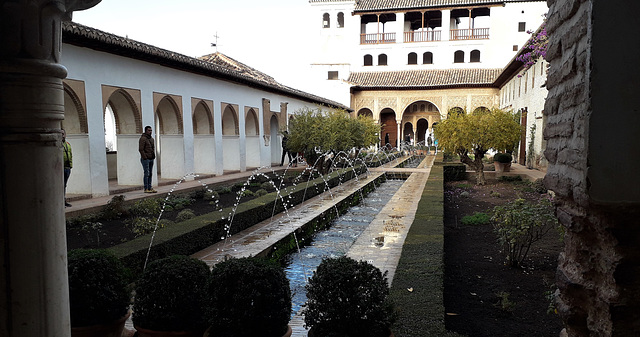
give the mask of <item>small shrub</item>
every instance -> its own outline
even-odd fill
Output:
[[[68,251],[68,259],[69,298],[70,304],[71,326],[79,327],[110,323],[125,316],[130,302],[130,294],[127,284],[127,271],[119,260],[112,254],[103,250],[95,250],[80,249]]]
[[[465,189],[474,187],[473,186],[473,185],[466,183],[460,183],[455,185],[456,188]]]
[[[268,337],[279,337],[285,334],[291,313],[291,293],[288,280],[282,267],[276,263],[264,259],[252,258],[241,258],[224,261],[215,265],[212,270],[208,285],[209,299],[207,317],[216,336],[251,337],[255,336]]]
[[[254,192],[253,192],[250,190],[247,189],[242,192],[241,197],[246,197],[255,196]]]
[[[219,194],[225,194],[230,193],[233,191],[228,187],[222,187],[217,190],[218,195]]]
[[[181,211],[180,211],[176,217],[176,221],[179,222],[185,221],[193,218],[196,216],[192,209],[185,209]]]
[[[386,273],[382,273],[378,268],[364,261],[357,261],[345,256],[337,258],[324,258],[306,286],[308,302],[303,311],[306,326],[312,328],[315,336],[389,337],[389,329],[395,318],[391,304],[387,300],[389,289]]]
[[[156,217],[159,215],[161,208],[160,200],[156,198],[146,198],[136,202],[129,210],[132,215],[140,217]]]
[[[220,198],[218,192],[211,190],[209,190],[204,194],[203,199],[205,200],[209,200],[214,201],[212,200],[217,200]]]
[[[101,212],[101,217],[105,220],[109,220],[118,218],[125,214],[126,212],[124,208],[124,202],[125,198],[122,194],[114,197],[108,201],[106,206]]]
[[[275,188],[271,182],[265,182],[260,185],[261,189],[268,191],[274,190]]]
[[[126,221],[125,223],[127,227],[129,227],[136,237],[142,236],[153,232],[156,228],[156,218],[139,217],[134,218]],[[163,228],[162,222],[158,222],[158,229]]]
[[[506,153],[496,153],[493,158],[494,160],[500,163],[508,163],[512,162],[513,158],[510,154]]]
[[[264,189],[260,189],[255,192],[256,197],[257,196],[263,196],[269,193]]]
[[[461,223],[464,225],[484,225],[489,223],[490,221],[490,217],[487,213],[477,212],[473,215],[469,216],[465,216],[461,219]]]
[[[498,180],[504,182],[518,182],[522,181],[522,177],[518,175],[503,175],[499,177]]]
[[[136,294],[133,309],[133,321],[136,326],[157,331],[197,331],[204,332],[206,325],[206,320],[204,316],[209,272],[208,266],[202,261],[185,256],[171,256],[150,263],[136,284]]]
[[[544,185],[543,180],[542,178],[539,178],[537,179],[531,183],[531,185],[535,192],[542,194],[547,193],[547,189]]]
[[[501,193],[500,193],[496,191],[491,191],[490,194],[491,197],[499,198],[501,197]]]
[[[107,235],[102,231],[103,225],[101,222],[86,222],[80,227],[79,232],[83,232],[88,242],[93,242],[94,234],[95,236],[97,245],[100,245],[100,235]]]
[[[510,294],[507,292],[502,291],[496,294],[499,300],[493,305],[504,311],[508,312],[512,312],[515,310],[516,304],[509,299]]]
[[[517,199],[502,206],[496,206],[493,211],[493,215],[491,219],[494,223],[494,230],[498,237],[499,244],[503,246],[503,250],[507,253],[507,262],[512,266],[520,266],[527,255],[530,248],[533,243],[539,240],[548,232],[552,229],[559,227],[557,218],[556,218],[550,201],[546,198],[542,198],[537,202],[533,203],[521,199]]]

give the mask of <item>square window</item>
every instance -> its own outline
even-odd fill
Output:
[[[518,27],[518,32],[525,32],[526,30],[526,22],[519,22]]]
[[[328,80],[338,80],[338,71],[328,71]]]
[[[513,45],[513,51],[518,51],[518,45]]]

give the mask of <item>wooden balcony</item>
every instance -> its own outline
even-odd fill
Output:
[[[396,43],[396,32],[391,33],[383,33],[365,34],[361,34],[360,44],[379,44]]]
[[[422,42],[441,41],[441,30],[436,30],[434,31],[414,31],[404,32],[404,42],[408,43],[417,42]]]
[[[489,28],[478,28],[474,29],[450,29],[450,41],[461,40],[474,40],[489,39]]]

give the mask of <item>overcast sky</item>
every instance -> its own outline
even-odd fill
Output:
[[[270,75],[283,84],[305,90],[303,74],[309,69],[310,59],[305,55],[310,55],[310,43],[318,33],[309,19],[313,12],[307,0],[126,0],[104,0],[95,7],[85,11],[74,12],[72,21],[108,32],[189,56],[196,57],[215,52],[216,48],[210,45],[216,41],[215,34],[219,36],[217,42],[219,51],[233,58]]]

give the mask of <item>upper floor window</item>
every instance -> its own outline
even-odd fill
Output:
[[[344,26],[344,14],[343,12],[339,12],[338,15],[338,22],[337,27],[339,28],[343,28]]]
[[[378,56],[378,64],[379,66],[384,65],[386,66],[387,64],[387,55],[385,54],[381,54],[379,55]]]
[[[414,52],[412,52],[408,54],[408,64],[411,65],[417,65],[417,54]]]
[[[330,28],[330,15],[328,13],[324,13],[323,16],[323,28]]]
[[[518,25],[518,32],[525,32],[526,30],[526,22],[519,22]]]
[[[433,64],[433,54],[430,52],[425,52],[423,55],[423,64]]]
[[[454,53],[454,63],[464,63],[464,51],[459,50]]]
[[[373,64],[373,62],[372,55],[371,55],[368,54],[364,56],[364,66],[372,66]]]
[[[480,62],[480,51],[478,50],[472,50],[470,54],[470,62]]]
[[[338,80],[338,71],[328,71],[328,80]]]

